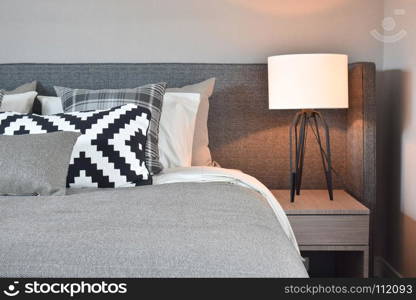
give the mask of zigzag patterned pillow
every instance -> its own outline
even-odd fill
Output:
[[[152,178],[145,164],[145,147],[147,139],[147,134],[151,118],[151,114],[149,110],[133,104],[128,104],[107,110],[67,113],[48,116],[42,116],[34,114],[22,114],[11,112],[0,113],[0,134],[5,135],[37,134],[61,131],[79,132],[82,134],[78,139],[74,147],[71,157],[67,180],[67,186],[73,188],[95,187],[104,188],[133,187],[152,183]]]

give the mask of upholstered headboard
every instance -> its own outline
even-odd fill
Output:
[[[0,68],[0,87],[10,89],[34,79],[39,81],[38,93],[46,95],[54,95],[53,85],[92,89],[133,87],[153,82],[166,81],[170,87],[176,87],[201,81],[211,77],[217,77],[217,82],[214,94],[210,102],[209,126],[210,144],[214,159],[224,167],[240,169],[256,177],[270,188],[289,188],[289,166],[288,127],[296,111],[268,111],[267,66],[262,64],[2,64]],[[373,63],[357,63],[350,65],[350,109],[323,111],[331,129],[333,165],[338,175],[334,175],[335,187],[346,189],[370,207],[375,200],[375,68]],[[320,159],[317,147],[314,143],[309,143],[306,152],[303,188],[326,188]]]

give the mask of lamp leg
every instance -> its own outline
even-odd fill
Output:
[[[302,112],[298,112],[295,116],[292,122],[290,129],[290,173],[291,173],[290,177],[291,189],[290,194],[291,198],[291,202],[294,202],[296,188],[297,176],[297,171],[298,149],[298,130],[299,122],[301,121],[302,117]],[[295,155],[295,159],[293,158],[293,154],[294,150],[296,152]]]
[[[331,156],[330,143],[329,128],[325,120],[319,112],[313,112],[313,118],[316,132],[315,136],[319,146],[325,175],[326,179],[328,192],[330,200],[333,200],[333,194],[332,171],[332,167]],[[324,127],[326,142],[326,154],[323,149],[321,139],[318,123],[318,118],[319,118]]]
[[[305,153],[307,137],[307,133],[309,121],[309,116],[307,113],[303,113],[303,118],[300,131],[299,151],[298,164],[297,163],[298,169],[297,167],[296,194],[300,196],[300,191],[302,182],[302,178],[304,162]]]

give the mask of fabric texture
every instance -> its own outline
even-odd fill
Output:
[[[62,99],[58,97],[42,96],[36,96],[39,101],[41,105],[41,109],[42,115],[51,115],[55,114],[64,113],[62,104],[61,100]]]
[[[5,94],[2,99],[0,108],[0,112],[9,111],[11,111],[21,113],[28,113],[32,112],[33,104],[37,95],[37,92],[25,92],[27,93],[15,94]]]
[[[1,90],[0,88],[0,108],[2,103],[2,102],[5,92],[5,90]]]
[[[5,93],[6,95],[19,94],[30,92],[35,92],[37,87],[37,81],[33,81],[28,83],[27,83],[20,86],[14,89],[15,90],[7,91]]]
[[[57,132],[53,133],[30,135],[8,136],[0,135],[0,195],[64,195],[66,190],[66,181],[69,163],[73,148],[80,134],[75,132]]]
[[[97,90],[75,89],[55,86],[55,89],[58,96],[62,100],[64,112],[70,112],[96,110],[107,109],[126,104],[131,103],[150,110],[152,118],[150,124],[148,137],[148,141],[145,147],[146,163],[151,173],[156,174],[160,172],[163,168],[159,159],[158,141],[159,129],[159,125],[163,102],[163,98],[165,91],[166,83],[157,83],[131,89],[111,89]]]
[[[163,100],[164,104],[160,121],[159,140],[160,161],[165,168],[187,167],[191,167],[192,162],[193,142],[195,127],[195,122],[200,102],[200,95],[189,93],[166,93]]]
[[[288,218],[285,212],[270,190],[257,179],[239,170],[221,168],[217,167],[213,167],[199,166],[200,167],[181,168],[167,169],[153,178],[153,185],[176,183],[194,182],[198,183],[213,182],[222,182],[241,186],[247,188],[260,194],[264,197],[272,210],[285,233],[294,246],[298,251],[300,253],[294,232],[293,231]]]
[[[298,253],[283,231],[273,212],[260,194],[246,188],[227,183],[177,183],[116,190],[68,190],[67,195],[61,200],[54,197],[19,197],[18,201],[13,197],[0,197],[0,277],[189,277],[308,277]]]
[[[213,164],[211,153],[209,147],[208,123],[209,105],[209,99],[213,93],[214,88],[215,84],[215,78],[212,78],[196,84],[190,85],[185,86],[181,88],[171,88],[167,89],[167,92],[194,93],[200,94],[201,98],[196,121],[195,128],[195,132],[193,141],[193,145],[192,166],[212,166]]]
[[[21,114],[10,112],[0,113],[0,134],[9,135],[34,134],[61,131],[70,131],[82,133],[73,149],[68,171],[67,186],[78,188],[90,187],[109,188],[127,187],[150,184],[153,182],[145,163],[145,155],[144,151],[151,114],[149,110],[132,104],[122,106],[110,109],[85,112],[77,112],[46,116],[31,114]]]

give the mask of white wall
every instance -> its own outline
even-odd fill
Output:
[[[0,63],[23,62],[189,62],[247,63],[266,62],[266,57],[274,54],[304,52],[337,52],[349,54],[351,61],[374,61],[381,66],[382,60],[382,48],[379,42],[369,37],[369,32],[381,21],[383,14],[382,0],[255,0],[119,0],[72,0],[68,1],[46,0],[0,0]]]

